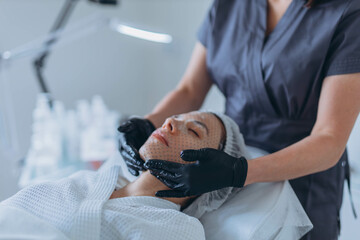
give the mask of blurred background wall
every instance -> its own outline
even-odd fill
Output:
[[[53,50],[47,62],[45,76],[50,89],[55,98],[65,103],[67,108],[74,108],[77,100],[82,99],[90,100],[93,95],[98,94],[102,96],[109,108],[128,115],[143,115],[149,112],[164,95],[176,86],[186,67],[196,40],[196,33],[212,0],[122,0],[118,7],[100,7],[81,0],[69,20],[68,26],[94,14],[118,17],[123,23],[155,31],[171,34],[174,40],[172,44],[166,45],[144,41],[125,36],[105,28]],[[30,144],[32,112],[39,89],[30,58],[23,58],[12,63],[0,72],[8,84],[8,88],[4,90],[11,95],[11,103],[0,102],[0,106],[12,104],[14,123],[17,129],[18,148],[9,153],[0,148],[0,201],[12,195],[18,190],[17,183],[19,175],[18,160],[24,157]],[[0,52],[14,48],[46,34],[51,27],[64,1],[56,0],[0,0]],[[343,223],[342,239],[350,239],[360,232],[355,228],[360,222],[352,219],[348,197],[345,193],[342,215]],[[360,119],[353,131],[348,145],[350,158],[359,173],[360,166]],[[224,99],[217,89],[213,88],[204,106],[217,110],[223,110]],[[353,181],[355,202],[360,215],[360,181]]]
[[[67,108],[74,108],[77,100],[82,99],[90,100],[93,95],[98,94],[102,96],[109,108],[128,115],[143,115],[151,111],[154,106],[167,92],[175,87],[184,72],[194,44],[196,40],[196,32],[210,4],[210,0],[184,0],[180,1],[172,0],[122,0],[117,7],[102,7],[84,0],[79,2],[66,26],[70,26],[95,14],[111,17],[116,17],[121,21],[130,25],[154,31],[167,33],[173,36],[173,43],[169,45],[150,42],[133,38],[123,35],[104,27],[93,33],[69,43],[61,45],[53,50],[47,61],[44,74],[49,87],[55,98],[64,102]],[[39,92],[39,87],[35,76],[31,58],[26,58],[13,61],[1,71],[8,84],[6,91],[10,93],[11,97],[19,145],[18,151],[10,154],[0,150],[0,201],[17,191],[17,160],[25,156],[30,143],[32,116],[32,112],[35,106],[36,96]],[[45,35],[51,27],[64,2],[59,0],[0,0],[0,51],[9,50]],[[216,105],[222,107],[220,101],[214,101]],[[1,102],[2,105],[10,103]]]

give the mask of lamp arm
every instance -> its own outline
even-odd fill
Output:
[[[55,34],[53,34],[51,38],[47,40],[44,44],[45,45],[45,49],[33,62],[36,73],[37,78],[42,92],[48,94],[50,94],[49,90],[46,84],[45,80],[43,76],[43,71],[46,59],[49,56],[51,47],[54,43],[55,44],[59,37],[59,35]],[[50,31],[50,33],[54,33],[63,28],[68,20],[70,16],[73,11],[78,0],[66,0],[53,26]],[[50,103],[51,105],[51,100]]]

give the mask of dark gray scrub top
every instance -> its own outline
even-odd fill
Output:
[[[309,9],[304,6],[305,0],[293,0],[273,31],[266,38],[267,0],[215,0],[198,33],[198,39],[207,48],[207,67],[212,80],[226,97],[226,114],[235,120],[238,124],[247,144],[272,152],[282,149],[310,135],[316,119],[321,88],[324,78],[328,76],[360,72],[360,0],[331,0]],[[339,229],[339,212],[341,204],[344,179],[348,171],[347,156],[346,151],[338,164],[329,170],[292,180],[291,184],[314,225],[312,232],[305,239],[336,239]]]

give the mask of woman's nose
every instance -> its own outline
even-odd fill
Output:
[[[174,133],[173,134],[178,132],[178,121],[173,118],[167,118],[163,126],[163,128],[167,129],[170,133]]]

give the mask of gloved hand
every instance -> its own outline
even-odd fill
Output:
[[[236,158],[231,156],[224,152],[215,149],[207,148],[197,150],[183,150],[180,157],[185,161],[190,162],[195,161],[194,163],[188,164],[183,164],[160,160],[149,160],[144,164],[145,168],[149,169],[152,175],[156,177],[172,190],[157,191],[156,196],[159,197],[182,197],[198,195],[226,187],[243,187],[246,179],[248,167],[247,161],[244,157]]]
[[[154,125],[150,121],[146,119],[138,118],[131,118],[126,122],[119,127],[118,130],[120,132],[119,141],[119,150],[125,161],[129,171],[133,176],[138,176],[140,171],[146,170],[143,165],[144,163],[139,154],[139,148],[144,144],[147,139],[155,129]]]

